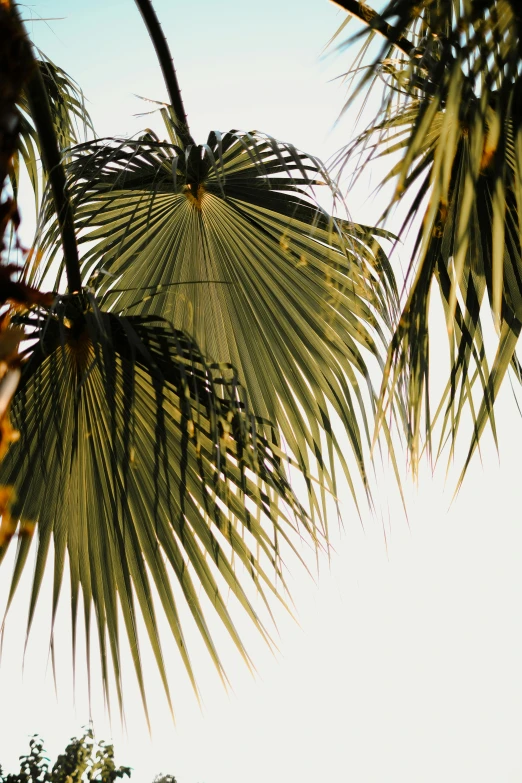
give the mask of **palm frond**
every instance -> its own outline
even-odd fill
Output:
[[[509,364],[516,364],[515,348],[522,321],[522,112],[522,17],[519,3],[502,0],[443,2],[436,0],[390,0],[381,15],[373,14],[368,23],[386,39],[378,54],[370,58],[371,67],[362,71],[356,94],[367,91],[378,76],[383,89],[381,109],[356,141],[341,153],[337,163],[342,167],[352,156],[361,155],[360,166],[389,155],[393,161],[382,182],[395,181],[395,194],[384,216],[388,216],[398,202],[410,199],[403,231],[413,223],[419,227],[407,276],[408,295],[388,356],[380,403],[381,415],[386,410],[395,382],[406,384],[408,400],[408,437],[415,464],[419,453],[421,422],[423,415],[429,444],[432,428],[428,389],[428,315],[431,286],[436,279],[445,309],[450,343],[451,366],[448,383],[438,411],[443,420],[441,444],[449,431],[453,444],[464,407],[470,406],[474,427],[468,462],[488,420],[494,429],[493,402]],[[486,360],[480,310],[487,294],[498,337],[498,350],[490,371]],[[482,391],[479,412],[473,409],[472,386],[476,382]],[[355,2],[339,2],[363,21],[367,21]]]
[[[86,139],[89,132],[94,134],[93,124],[85,104],[85,100],[82,90],[68,74],[39,51],[36,62],[43,78],[51,112],[54,127],[59,148],[62,152],[65,160],[69,159],[68,149]],[[22,161],[28,173],[33,190],[37,209],[39,205],[42,188],[45,184],[45,176],[40,164],[41,158],[40,140],[33,121],[26,93],[23,90],[18,104],[20,121],[18,151],[13,160],[11,170],[11,183],[16,197],[19,185],[20,165]]]
[[[51,312],[32,312],[22,319],[37,342],[30,352],[13,405],[13,423],[21,435],[0,466],[0,484],[13,485],[17,497],[11,515],[20,521],[9,605],[27,561],[36,524],[37,545],[27,632],[32,623],[51,543],[54,550],[53,627],[67,562],[72,596],[73,645],[75,649],[80,592],[83,598],[86,639],[90,647],[92,609],[97,623],[104,687],[108,698],[110,658],[121,707],[122,695],[119,616],[123,618],[144,703],[145,693],[137,626],[138,611],[143,619],[167,694],[168,687],[153,597],[157,595],[194,687],[194,675],[179,617],[179,600],[185,600],[220,675],[224,672],[208,627],[201,592],[209,601],[243,656],[249,660],[225,602],[224,591],[229,590],[264,636],[269,637],[251,602],[247,582],[267,601],[270,593],[282,598],[285,583],[279,543],[293,550],[300,532],[317,544],[321,536],[290,489],[285,472],[287,463],[269,424],[249,413],[244,391],[230,365],[208,364],[193,340],[161,318],[145,315],[122,317],[99,310],[91,296],[61,296]],[[10,538],[2,542],[0,560],[6,553]],[[179,587],[177,600],[171,578]]]
[[[75,147],[68,174],[82,252],[82,274],[111,311],[162,315],[193,336],[206,356],[235,365],[253,410],[280,427],[289,450],[307,475],[314,474],[309,455],[316,461],[320,479],[335,492],[332,455],[335,450],[349,476],[346,459],[332,425],[331,410],[340,418],[349,439],[364,486],[369,487],[363,456],[369,430],[365,410],[375,397],[367,364],[368,356],[381,363],[386,334],[394,320],[398,300],[393,273],[373,231],[346,221],[335,221],[313,201],[313,187],[330,181],[320,161],[261,133],[211,132],[206,145],[181,147],[160,141],[150,133],[134,141],[101,140]],[[49,270],[58,254],[58,236],[50,208],[44,219],[48,221],[42,244]],[[330,460],[323,458],[325,436]]]

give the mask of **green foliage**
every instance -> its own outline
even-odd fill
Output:
[[[94,133],[92,121],[86,107],[82,91],[70,76],[46,57],[42,52],[38,52],[37,66],[40,70],[44,81],[51,114],[59,146],[64,153],[64,159],[67,159],[67,149],[86,138],[88,133]],[[40,195],[46,180],[45,171],[41,165],[41,141],[33,120],[26,92],[22,91],[18,102],[19,114],[19,132],[18,149],[12,161],[10,179],[15,198],[18,192],[21,161],[25,165],[35,196],[36,208],[39,208]]]
[[[378,159],[384,183],[392,181],[396,189],[383,218],[399,203],[408,205],[402,235],[412,223],[419,229],[407,275],[407,297],[390,347],[382,385],[379,414],[382,418],[393,403],[393,389],[403,385],[407,401],[407,437],[415,466],[420,453],[421,425],[424,418],[428,448],[435,418],[443,419],[439,450],[449,436],[453,445],[465,407],[472,411],[474,429],[466,466],[488,421],[494,430],[493,402],[510,363],[519,372],[515,350],[522,323],[522,16],[519,2],[496,0],[445,2],[439,0],[388,0],[381,14],[352,0],[340,0],[339,4],[370,26],[356,59],[355,73],[361,77],[350,97],[367,96],[373,85],[381,85],[383,97],[379,111],[359,138],[345,149],[339,159],[341,168],[360,154],[359,167]],[[446,313],[451,361],[448,383],[433,420],[430,411],[428,314],[432,284],[438,285]],[[498,347],[491,370],[485,356],[480,308],[488,300],[498,337]],[[481,390],[478,411],[473,408],[472,387],[476,382]],[[393,162],[386,171],[384,164],[388,156]]]
[[[325,544],[327,496],[337,497],[334,462],[339,460],[357,502],[358,493],[341,438],[348,437],[363,491],[370,495],[366,464],[371,438],[370,412],[377,402],[370,366],[383,366],[387,338],[396,320],[398,297],[394,276],[378,240],[389,234],[331,217],[315,202],[314,187],[333,187],[325,167],[315,158],[259,132],[211,132],[205,144],[192,143],[168,49],[150,2],[138,1],[158,52],[171,97],[182,122],[164,105],[168,143],[148,132],[134,140],[102,139],[77,145],[81,128],[92,130],[80,90],[66,74],[41,55],[35,61],[27,42],[25,56],[33,67],[19,102],[21,123],[20,153],[28,168],[38,204],[39,162],[47,179],[44,206],[39,216],[40,246],[26,259],[25,280],[41,282],[56,260],[61,271],[51,300],[17,318],[32,334],[19,388],[13,403],[13,417],[20,436],[0,468],[0,481],[15,486],[14,526],[1,541],[0,562],[14,539],[17,545],[9,606],[37,538],[28,627],[32,622],[49,555],[54,548],[53,628],[67,563],[71,582],[74,655],[78,609],[82,601],[89,661],[92,622],[96,622],[106,698],[111,665],[121,709],[122,699],[119,622],[123,619],[144,704],[145,690],[137,628],[140,613],[168,696],[169,691],[156,614],[160,604],[194,688],[195,678],[180,621],[179,601],[185,602],[222,679],[226,677],[207,624],[205,604],[213,608],[247,663],[249,658],[233,622],[225,597],[230,591],[267,641],[271,639],[254,609],[254,593],[271,612],[271,599],[286,601],[282,550],[296,556],[299,536],[316,548]],[[304,507],[289,484],[289,468],[299,470],[309,494]],[[62,260],[69,292],[63,291]],[[12,169],[16,190],[18,159]]]
[[[367,407],[375,398],[368,362],[381,363],[398,307],[398,297],[393,274],[376,236],[384,233],[332,217],[314,203],[313,187],[331,185],[327,171],[318,159],[259,132],[211,132],[205,144],[180,147],[168,111],[163,111],[171,142],[163,142],[149,131],[137,140],[101,139],[74,147],[66,170],[80,238],[82,277],[110,311],[161,315],[193,337],[205,355],[219,362],[229,362],[236,368],[253,410],[279,427],[291,454],[307,477],[314,475],[336,495],[333,462],[325,457],[333,451],[352,487],[355,500],[359,500],[346,459],[346,448],[334,431],[331,410],[340,418],[365,490],[370,489],[363,454],[369,438]],[[50,197],[42,212],[46,228],[40,247],[47,260],[36,271],[43,275],[56,264],[60,251],[58,226]],[[312,508],[318,504],[314,483],[308,482]],[[36,279],[29,265],[28,280]]]
[[[225,595],[231,592],[267,641],[271,639],[254,609],[252,596],[255,592],[268,607],[271,595],[284,604],[285,577],[280,551],[282,541],[290,552],[302,534],[315,545],[322,545],[321,514],[313,505],[309,512],[299,503],[287,479],[288,465],[303,468],[285,454],[277,428],[254,406],[228,357],[207,360],[190,334],[172,325],[169,314],[154,309],[126,314],[105,306],[106,292],[71,282],[80,279],[73,214],[61,163],[72,162],[70,144],[77,141],[78,119],[89,125],[81,95],[65,74],[46,60],[33,61],[21,101],[21,156],[33,140],[26,162],[41,156],[58,228],[51,254],[59,247],[64,254],[70,294],[56,294],[16,319],[30,331],[33,342],[26,351],[21,383],[13,403],[13,414],[20,437],[0,467],[0,480],[14,487],[16,498],[12,513],[14,522],[1,540],[0,561],[15,540],[18,548],[8,606],[27,563],[36,529],[36,559],[28,622],[31,627],[50,548],[54,547],[53,627],[67,562],[72,590],[73,656],[75,651],[78,608],[83,598],[88,662],[90,658],[92,614],[97,623],[105,696],[109,693],[108,676],[112,664],[119,702],[122,709],[119,617],[123,618],[145,707],[145,690],[137,628],[140,611],[170,701],[154,603],[156,593],[195,689],[195,679],[179,618],[178,603],[184,600],[223,680],[225,675],[207,624],[205,603],[215,611],[248,664],[249,659],[233,623]],[[165,260],[159,251],[152,262],[158,270]],[[38,259],[35,253],[28,260],[26,275]],[[32,63],[31,46],[25,42],[25,58]],[[240,227],[236,227],[236,240],[241,241]],[[245,319],[244,329],[256,328]],[[135,285],[134,296],[144,295]],[[245,162],[236,156],[236,168]]]
[[[131,776],[131,768],[123,766],[116,767],[114,760],[114,750],[112,745],[95,741],[92,730],[88,728],[81,738],[72,738],[64,753],[59,755],[52,768],[44,750],[43,742],[36,734],[30,741],[30,748],[28,754],[20,757],[20,772],[4,775],[0,766],[0,783],[114,783],[119,779]]]
[[[200,595],[201,588],[244,657],[249,661],[221,593],[225,584],[265,637],[269,639],[237,575],[241,566],[265,600],[286,582],[278,550],[280,539],[293,548],[292,534],[316,535],[308,515],[292,493],[284,472],[285,459],[268,423],[250,414],[242,388],[230,365],[208,364],[193,341],[158,316],[119,316],[99,310],[92,295],[60,297],[51,312],[32,313],[23,319],[35,338],[13,405],[13,420],[21,435],[0,466],[0,481],[14,486],[17,498],[12,514],[21,520],[9,605],[28,557],[35,522],[39,532],[29,616],[31,625],[52,539],[54,546],[53,620],[57,610],[67,553],[71,585],[74,647],[80,589],[83,595],[87,643],[89,647],[92,604],[97,619],[104,685],[109,699],[107,636],[119,700],[122,705],[118,604],[122,613],[144,702],[145,692],[137,632],[136,601],[143,617],[167,694],[168,688],[153,599],[152,581],[194,688],[195,680],[170,579],[173,574],[218,671],[223,670],[207,626]],[[8,541],[0,550],[0,560],[7,550]]]

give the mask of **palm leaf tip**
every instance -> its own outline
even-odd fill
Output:
[[[172,321],[175,327],[192,334],[206,356],[235,366],[253,412],[273,422],[280,430],[290,453],[307,475],[316,475],[335,494],[336,490],[331,454],[336,454],[348,476],[352,469],[369,489],[364,456],[368,433],[365,394],[375,397],[367,363],[382,360],[387,333],[394,321],[399,299],[391,269],[373,230],[331,217],[315,203],[313,189],[317,181],[331,182],[326,169],[317,159],[261,133],[212,132],[202,146],[162,142],[149,132],[136,141],[101,140],[76,147],[67,171],[82,248],[82,275],[111,312],[160,315]],[[57,233],[50,208],[41,247],[47,261],[38,271],[45,274],[56,259]],[[350,470],[331,421],[332,410],[340,419],[355,458]]]
[[[223,596],[227,588],[267,639],[267,631],[255,610],[250,591],[256,589],[265,602],[285,584],[279,541],[293,548],[300,533],[317,541],[317,532],[287,482],[282,453],[267,423],[250,415],[234,370],[228,365],[209,365],[192,340],[157,316],[119,316],[98,310],[91,296],[62,297],[48,315],[32,313],[22,319],[39,338],[26,363],[13,405],[13,419],[21,435],[0,466],[0,483],[11,483],[17,492],[12,517],[37,524],[36,561],[28,616],[31,626],[51,542],[54,549],[53,619],[56,613],[67,560],[72,594],[73,632],[76,638],[78,599],[81,591],[89,626],[91,604],[95,610],[106,696],[111,656],[118,696],[122,700],[121,663],[118,618],[123,618],[144,700],[145,691],[137,630],[137,612],[141,614],[168,695],[168,686],[153,596],[157,595],[193,685],[195,680],[180,621],[177,595],[182,595],[220,673],[224,672],[207,624],[205,604],[211,604],[243,656],[248,658]],[[31,539],[21,521],[9,605],[29,555]],[[10,543],[5,540],[1,558]],[[173,591],[172,577],[180,587]]]

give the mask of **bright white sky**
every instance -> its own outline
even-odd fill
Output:
[[[279,654],[274,657],[244,628],[259,673],[253,678],[222,641],[233,690],[227,695],[203,656],[199,668],[204,705],[201,711],[172,655],[171,680],[178,725],[173,728],[153,667],[148,681],[154,738],[149,738],[131,675],[128,679],[126,732],[115,718],[111,729],[101,700],[94,699],[92,711],[97,736],[115,741],[117,762],[134,766],[134,782],[149,783],[159,771],[174,773],[180,783],[315,783],[319,780],[361,783],[519,782],[522,770],[522,558],[520,448],[521,423],[508,385],[499,406],[500,465],[489,434],[483,441],[482,463],[475,459],[459,496],[448,511],[457,474],[451,473],[445,490],[443,464],[433,480],[426,470],[417,492],[407,481],[409,524],[401,513],[391,475],[384,475],[380,484],[381,517],[365,515],[363,528],[347,501],[342,535],[332,531],[336,553],[329,568],[324,562],[318,584],[295,571],[292,590],[301,626],[282,616],[279,625]],[[325,0],[265,0],[262,5],[236,0],[155,1],[172,48],[193,135],[202,142],[210,129],[260,129],[326,159],[349,137],[349,119],[330,133],[344,98],[342,87],[327,81],[342,71],[346,57],[320,61],[321,50],[344,16]],[[35,0],[24,16],[67,17],[62,20],[35,23],[29,28],[37,44],[83,86],[99,135],[131,134],[156,120],[131,116],[148,108],[132,94],[164,100],[165,92],[153,52],[132,0]],[[57,633],[59,641],[57,697],[48,658],[50,585],[43,592],[22,675],[22,660],[28,591],[21,589],[7,624],[0,673],[0,764],[12,772],[32,733],[42,733],[52,759],[89,718],[83,667],[79,667],[76,699],[72,694],[65,604]],[[361,187],[348,198],[353,218],[366,221],[377,216]],[[0,595],[5,595],[10,574],[9,561],[0,568]]]

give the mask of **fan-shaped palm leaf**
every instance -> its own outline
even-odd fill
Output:
[[[277,592],[276,580],[285,586],[277,541],[285,539],[292,548],[292,536],[301,524],[315,537],[307,515],[290,490],[282,465],[284,459],[268,425],[249,414],[243,392],[230,365],[208,365],[194,342],[159,318],[147,315],[120,317],[98,310],[92,298],[77,295],[60,299],[49,315],[42,319],[32,313],[25,319],[38,339],[23,372],[13,406],[13,420],[21,435],[0,466],[0,483],[13,484],[17,497],[12,514],[20,523],[10,603],[29,554],[32,531],[36,522],[38,539],[29,617],[31,625],[51,542],[54,547],[53,621],[68,559],[71,586],[73,631],[75,639],[80,589],[83,596],[87,641],[89,646],[91,606],[96,615],[104,684],[108,690],[108,643],[120,702],[122,697],[118,616],[123,617],[142,693],[145,698],[136,621],[138,604],[168,694],[168,689],[152,595],[153,584],[189,674],[195,682],[170,577],[174,576],[211,656],[221,673],[221,663],[208,630],[198,588],[205,594],[243,655],[247,657],[221,593],[226,586],[266,637],[266,633],[242,585],[242,570],[264,598],[267,592]],[[9,542],[9,537],[0,551],[3,558]]]
[[[182,147],[160,141],[149,133],[136,141],[102,140],[76,147],[67,173],[83,247],[82,273],[113,312],[161,314],[195,337],[206,356],[235,365],[254,411],[280,426],[288,447],[306,473],[310,474],[309,452],[317,459],[322,479],[327,476],[320,438],[325,432],[330,453],[335,449],[346,468],[343,448],[333,431],[331,408],[342,421],[364,480],[367,484],[363,455],[366,425],[365,404],[374,397],[366,357],[380,360],[385,331],[391,324],[397,303],[395,283],[385,255],[369,229],[344,221],[334,222],[311,198],[311,186],[329,181],[320,161],[260,133],[211,133],[205,145]],[[50,225],[42,245],[49,253],[48,267],[52,264],[58,236],[56,225]]]
[[[364,70],[357,90],[367,90],[376,75],[382,77],[385,98],[379,115],[355,143],[342,153],[340,163],[358,151],[366,162],[386,154],[400,155],[383,180],[396,179],[396,188],[392,206],[409,192],[412,198],[404,226],[422,217],[408,274],[411,287],[389,354],[381,400],[383,411],[395,381],[407,378],[409,412],[409,441],[416,461],[422,409],[425,402],[428,439],[431,431],[428,397],[428,312],[431,283],[436,278],[442,295],[448,323],[452,361],[450,378],[439,410],[445,414],[441,443],[449,429],[453,441],[466,403],[470,403],[474,420],[474,433],[468,461],[488,420],[494,425],[492,404],[510,362],[516,362],[515,349],[522,321],[522,114],[520,110],[522,94],[522,18],[519,3],[502,0],[443,2],[436,0],[390,0],[381,16],[362,3],[342,0],[340,4],[386,39],[371,68]],[[479,310],[487,292],[500,340],[491,373],[485,358]],[[483,391],[481,407],[475,417],[470,388],[478,377]]]

